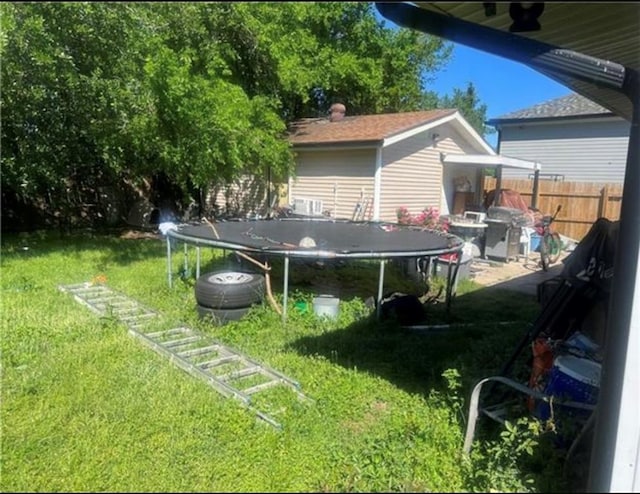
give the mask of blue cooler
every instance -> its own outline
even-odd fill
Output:
[[[529,248],[530,252],[539,252],[540,248],[541,239],[542,237],[538,234],[533,232],[530,236],[530,246]]]
[[[597,404],[600,381],[601,365],[594,361],[569,355],[557,356],[549,373],[549,378],[543,393],[563,399],[589,404]],[[548,403],[540,402],[536,410],[536,415],[542,420],[546,420],[551,416]],[[561,407],[574,415],[583,415],[588,412],[568,407]]]

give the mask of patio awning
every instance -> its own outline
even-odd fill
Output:
[[[502,168],[514,168],[534,171],[533,181],[531,208],[537,208],[537,204],[539,185],[539,177],[541,166],[540,162],[531,161],[509,157],[497,154],[491,155],[457,154],[451,154],[441,153],[440,157],[443,164],[468,166],[476,169],[494,167],[497,169],[496,178],[496,190],[501,192],[502,186]],[[499,205],[500,199],[500,192],[494,195],[494,205]]]
[[[541,165],[539,162],[531,161],[499,155],[454,154],[443,154],[441,156],[441,160],[443,164],[449,164],[462,165],[479,168],[492,167],[496,167],[515,168],[536,171],[540,171]]]

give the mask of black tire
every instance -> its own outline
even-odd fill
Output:
[[[195,287],[195,297],[198,305],[209,308],[218,309],[232,309],[245,308],[255,303],[262,301],[265,293],[265,280],[264,275],[242,271],[224,270],[206,273],[198,278]]]
[[[250,307],[246,307],[234,309],[213,309],[208,307],[204,307],[198,304],[197,309],[200,318],[213,320],[212,321],[216,324],[222,325],[227,323],[227,322],[239,320],[249,311]]]

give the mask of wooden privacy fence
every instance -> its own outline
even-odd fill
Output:
[[[538,194],[537,207],[544,214],[553,214],[559,204],[563,207],[556,218],[555,229],[561,234],[578,241],[582,239],[596,220],[601,217],[613,220],[619,220],[622,192],[622,184],[610,183],[605,184],[540,180]],[[532,204],[533,184],[533,179],[502,179],[502,188],[514,190],[520,193],[526,203]],[[492,177],[484,177],[483,189],[485,194],[496,187],[496,179]]]

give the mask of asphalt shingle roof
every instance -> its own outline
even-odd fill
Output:
[[[489,120],[491,121],[521,119],[547,118],[580,116],[602,114],[612,114],[609,110],[578,94],[573,93],[566,96],[550,100],[533,106],[528,108],[505,114],[499,117]]]
[[[376,142],[450,115],[458,111],[454,109],[438,109],[436,110],[373,115],[346,116],[341,120],[332,122],[327,118],[309,118],[296,121],[289,127],[289,142],[295,145],[322,144],[356,142]]]

